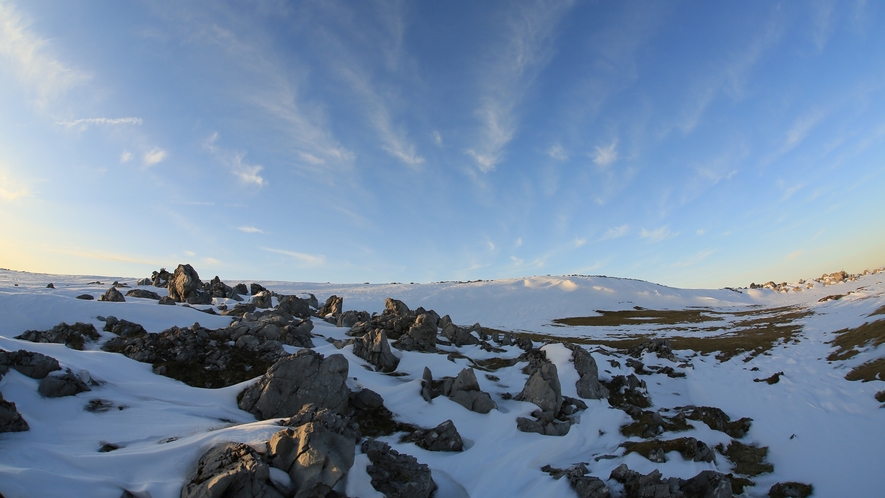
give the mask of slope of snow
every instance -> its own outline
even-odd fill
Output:
[[[720,407],[733,418],[752,417],[753,426],[743,441],[767,446],[774,472],[753,477],[758,486],[747,489],[747,496],[764,496],[772,483],[789,481],[813,483],[816,496],[873,496],[881,490],[880,477],[885,467],[885,412],[874,398],[885,382],[849,382],[843,377],[851,367],[883,355],[883,351],[867,351],[845,362],[826,362],[833,331],[870,321],[868,315],[885,304],[885,274],[797,293],[776,293],[766,290],[682,290],[639,281],[596,277],[536,277],[493,282],[365,285],[259,282],[282,294],[314,293],[321,302],[333,293],[344,297],[344,308],[380,312],[387,296],[448,315],[457,323],[570,336],[602,334],[587,327],[550,327],[554,318],[595,315],[594,311],[634,308],[677,309],[699,306],[722,310],[801,304],[815,313],[801,320],[803,327],[798,343],[782,344],[746,363],[743,354],[725,362],[681,350],[677,356],[693,365],[684,379],[657,375],[644,377],[655,409],[689,405]],[[221,441],[239,441],[258,445],[280,429],[273,421],[259,421],[237,407],[236,397],[248,383],[215,390],[199,389],[152,373],[150,365],[99,350],[95,343],[82,353],[57,344],[36,344],[12,338],[28,329],[46,330],[61,322],[89,322],[101,330],[100,316],[114,316],[142,324],[150,333],[198,322],[205,327],[225,327],[231,319],[208,315],[184,306],[158,306],[155,301],[130,298],[123,304],[74,299],[83,292],[99,297],[115,279],[135,287],[134,278],[47,275],[0,271],[0,349],[37,351],[57,358],[63,367],[86,371],[102,384],[89,392],[66,398],[44,399],[37,392],[37,381],[10,370],[0,381],[2,396],[15,404],[31,428],[28,432],[0,434],[0,492],[5,496],[120,496],[124,488],[138,496],[177,497],[186,476],[204,450]],[[350,361],[350,388],[366,387],[379,393],[399,421],[430,428],[451,418],[465,441],[464,453],[429,452],[389,435],[381,440],[429,465],[439,489],[435,496],[575,496],[566,479],[555,480],[539,469],[547,464],[560,468],[586,461],[591,474],[605,479],[621,462],[644,474],[658,468],[664,475],[688,478],[707,468],[729,473],[731,464],[719,454],[715,463],[684,461],[677,453],[656,464],[636,454],[624,455],[619,427],[630,419],[623,411],[611,408],[606,400],[586,400],[588,407],[565,437],[551,437],[518,432],[514,418],[531,414],[536,405],[501,397],[520,392],[528,376],[520,372],[525,363],[493,372],[497,381],[476,370],[481,389],[490,393],[500,409],[485,415],[474,413],[442,396],[427,404],[420,396],[422,369],[429,366],[435,378],[457,375],[470,362],[441,355],[404,352],[395,377],[371,371],[349,346],[339,350],[322,338],[345,339],[344,330],[314,318],[315,350],[325,355],[341,353]],[[576,373],[568,350],[558,343],[544,346],[548,358],[557,365],[564,395],[575,396]],[[366,457],[359,455],[343,486],[349,496],[378,496],[365,473]],[[615,358],[601,349],[593,351],[602,379],[632,373],[622,357],[618,368],[608,361]],[[731,438],[698,422],[693,430],[661,437],[693,436],[712,445],[729,442]],[[449,349],[475,359],[497,356],[516,358],[522,351],[512,346],[497,355],[469,346]],[[91,413],[83,409],[95,397],[113,402],[114,408],[104,413]],[[641,359],[648,365],[674,365],[649,353]],[[753,381],[782,371],[785,375],[774,385]],[[108,454],[97,451],[105,442],[121,446]],[[843,299],[819,302],[820,297],[844,293]]]

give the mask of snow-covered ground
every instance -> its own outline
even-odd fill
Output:
[[[746,496],[765,496],[772,484],[789,480],[813,484],[816,496],[874,496],[882,492],[881,477],[885,469],[885,411],[873,396],[885,388],[884,381],[850,382],[843,377],[852,367],[885,355],[884,349],[868,349],[847,361],[827,362],[834,331],[872,321],[870,314],[885,305],[885,274],[879,273],[849,282],[786,293],[763,290],[683,290],[640,281],[602,277],[545,277],[464,283],[346,285],[281,282],[258,282],[279,294],[314,295],[322,302],[331,295],[344,296],[344,309],[382,312],[387,297],[450,315],[454,323],[559,336],[602,338],[625,327],[554,327],[553,319],[596,315],[595,310],[629,310],[637,306],[655,310],[679,310],[697,306],[723,312],[797,305],[814,312],[796,322],[803,325],[797,341],[779,345],[747,362],[742,354],[724,362],[689,351],[676,351],[678,358],[692,364],[682,379],[659,375],[644,376],[654,410],[689,405],[719,407],[733,418],[750,417],[754,423],[742,443],[768,447],[773,472],[752,477],[757,486],[746,489]],[[136,287],[135,278],[33,274],[0,269],[0,349],[36,351],[57,358],[63,368],[87,372],[102,384],[76,396],[46,399],[37,392],[38,381],[10,369],[0,381],[3,398],[12,401],[30,426],[30,431],[0,434],[0,493],[9,498],[23,496],[120,496],[124,490],[143,497],[175,497],[203,451],[223,440],[261,444],[281,429],[274,420],[260,421],[237,407],[236,396],[253,381],[220,389],[198,389],[153,373],[150,365],[98,349],[112,334],[78,352],[61,344],[39,344],[13,338],[27,330],[47,330],[63,321],[105,325],[98,317],[111,315],[141,324],[151,333],[175,326],[227,327],[231,318],[206,314],[185,306],[159,306],[154,300],[130,298],[124,303],[79,300],[75,297],[86,292],[97,298],[116,280]],[[420,395],[422,370],[427,365],[435,377],[454,376],[470,364],[467,359],[448,360],[445,354],[400,352],[399,377],[375,372],[347,346],[340,350],[322,337],[344,340],[346,330],[314,318],[315,350],[325,355],[341,353],[349,360],[349,386],[376,390],[399,421],[429,428],[451,418],[464,440],[465,451],[458,453],[429,452],[394,435],[380,438],[429,466],[439,488],[435,496],[575,496],[566,479],[556,480],[540,470],[545,465],[562,468],[585,461],[592,475],[605,479],[621,462],[644,474],[658,468],[665,476],[689,478],[705,469],[730,473],[732,464],[720,453],[712,463],[686,461],[674,452],[665,463],[654,463],[635,453],[625,455],[619,427],[631,421],[624,411],[612,408],[607,400],[590,400],[567,435],[559,437],[519,432],[514,419],[531,414],[536,405],[501,396],[520,392],[527,379],[521,363],[491,373],[476,371],[482,390],[490,393],[499,408],[487,414],[475,413],[441,395],[428,404]],[[576,374],[568,348],[550,343],[543,348],[557,366],[564,395],[575,397]],[[359,454],[341,489],[349,496],[378,496],[364,470],[368,460]],[[601,380],[633,373],[621,354],[589,346],[599,367]],[[693,430],[660,436],[666,439],[691,435],[713,447],[732,438],[697,422]],[[490,353],[476,346],[440,347],[476,360],[494,356],[515,358],[523,351],[511,345],[504,353]],[[112,402],[115,407],[99,414],[83,409],[95,397]],[[671,333],[654,325],[628,325],[629,332]],[[641,359],[646,365],[676,365],[647,352]],[[783,371],[779,383],[753,382]],[[113,452],[98,452],[106,442],[121,447]],[[820,302],[821,298],[838,293],[844,298]],[[149,288],[165,296],[166,290]]]

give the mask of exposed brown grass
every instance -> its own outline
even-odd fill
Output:
[[[885,380],[885,356],[865,363],[853,369],[847,374],[845,378],[850,381],[860,380],[866,382],[876,380]]]
[[[828,343],[833,344],[837,349],[826,358],[830,361],[846,360],[855,356],[864,348],[868,346],[875,347],[885,343],[885,320],[880,320],[866,323],[858,327],[851,329],[846,328],[835,332],[837,337]]]
[[[885,305],[883,305],[883,306],[877,309],[877,310],[870,314],[870,316],[879,315],[885,315]]]
[[[691,323],[698,323],[712,321],[721,321],[722,317],[712,316],[710,310],[702,309],[670,310],[651,310],[637,307],[632,310],[609,311],[603,310],[595,310],[600,316],[562,318],[553,320],[555,323],[568,326],[605,326],[614,327],[628,325],[671,325]]]

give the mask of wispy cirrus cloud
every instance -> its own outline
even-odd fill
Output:
[[[611,228],[604,234],[600,237],[600,241],[615,239],[623,237],[629,233],[629,225],[622,225],[620,226]]]
[[[69,67],[52,55],[49,42],[32,31],[30,24],[11,3],[0,3],[0,54],[7,60],[20,83],[26,87],[33,96],[35,105],[40,108],[45,108],[51,100],[60,96],[73,87],[91,79],[89,74]]]
[[[614,140],[612,143],[606,146],[599,146],[595,147],[595,151],[592,155],[594,163],[602,167],[606,167],[617,161],[618,157],[617,144],[617,140]]]
[[[813,128],[822,121],[826,114],[821,108],[815,108],[806,113],[795,120],[792,126],[788,131],[781,149],[781,153],[785,153],[791,150],[802,142]]]
[[[475,163],[481,173],[493,172],[503,158],[505,148],[513,138],[519,122],[516,110],[539,72],[550,60],[556,25],[573,4],[571,0],[524,4],[514,8],[506,20],[504,41],[494,48],[494,62],[482,71],[484,78],[480,84],[482,89],[478,106],[474,112],[479,124],[479,140],[465,152]]]
[[[134,156],[130,151],[124,150],[120,157],[120,162],[122,163],[126,163],[132,160]]]
[[[149,151],[144,153],[142,157],[143,164],[149,167],[157,164],[165,160],[167,156],[167,152],[159,147],[155,147]]]
[[[251,226],[239,226],[241,227],[237,227],[237,229],[245,233],[265,233],[261,229]]]
[[[260,174],[263,169],[261,165],[248,164],[244,160],[246,152],[232,151],[221,148],[217,144],[220,135],[216,132],[203,142],[204,148],[214,155],[221,163],[228,167],[232,174],[238,178],[241,183],[262,187],[268,183]]]
[[[567,161],[569,158],[569,154],[562,145],[557,143],[550,147],[546,152],[548,156],[558,161]]]
[[[264,251],[288,256],[297,260],[310,266],[319,266],[325,263],[325,257],[321,255],[314,255],[292,251],[265,247],[259,248]]]
[[[144,121],[140,118],[135,117],[115,118],[97,117],[99,118],[83,118],[70,121],[56,121],[56,125],[60,125],[68,129],[77,128],[81,131],[84,131],[94,125],[107,126],[130,125],[141,125]]]
[[[640,238],[648,240],[653,243],[656,243],[674,237],[679,234],[671,231],[668,225],[665,225],[653,230],[642,229],[639,234]]]

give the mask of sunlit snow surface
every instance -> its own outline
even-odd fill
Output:
[[[799,343],[779,346],[747,363],[741,355],[723,363],[711,357],[678,350],[678,356],[694,364],[685,377],[645,376],[655,409],[687,405],[720,407],[733,418],[752,417],[753,425],[743,442],[767,446],[775,472],[754,477],[757,486],[746,491],[747,496],[764,496],[774,482],[796,481],[814,484],[816,496],[873,496],[878,491],[885,466],[885,412],[873,396],[885,387],[885,382],[848,382],[843,377],[854,366],[884,354],[871,349],[845,362],[826,362],[833,331],[870,321],[869,314],[885,304],[885,275],[879,274],[840,284],[798,292],[675,289],[639,281],[597,277],[538,277],[490,282],[415,284],[347,285],[279,282],[259,282],[282,295],[312,293],[322,301],[332,294],[344,296],[344,308],[380,312],[387,296],[452,317],[454,323],[566,336],[609,333],[605,328],[555,327],[552,319],[595,314],[593,310],[648,309],[681,309],[697,306],[733,311],[752,305],[768,307],[799,304],[815,312],[804,320]],[[216,390],[198,389],[152,373],[150,365],[98,350],[99,344],[87,343],[88,351],[79,352],[56,344],[36,344],[12,338],[28,329],[45,330],[63,321],[93,323],[99,331],[104,324],[95,317],[112,315],[142,324],[151,333],[173,326],[225,327],[231,320],[180,306],[160,306],[151,300],[128,298],[125,304],[74,299],[84,292],[98,298],[115,279],[135,287],[135,278],[33,274],[0,270],[0,349],[26,349],[56,357],[63,367],[86,371],[104,384],[73,397],[46,400],[37,393],[38,382],[11,370],[0,381],[2,396],[15,404],[31,428],[28,432],[0,434],[0,492],[5,496],[74,496],[119,497],[125,488],[137,496],[177,497],[185,478],[203,452],[220,441],[239,441],[260,445],[279,429],[274,420],[260,421],[237,408],[236,397],[246,384]],[[382,439],[430,466],[439,489],[436,496],[574,496],[566,479],[556,480],[540,470],[546,463],[559,468],[586,461],[591,474],[605,479],[621,462],[644,474],[658,468],[665,476],[690,477],[707,468],[729,473],[731,464],[719,454],[715,463],[687,462],[674,453],[661,465],[634,454],[624,456],[619,427],[630,419],[603,400],[593,400],[564,438],[517,432],[515,419],[536,409],[533,404],[502,399],[501,393],[518,393],[526,382],[521,366],[498,370],[494,382],[477,370],[480,387],[490,393],[500,408],[484,415],[471,412],[442,396],[427,404],[419,395],[422,367],[429,366],[434,376],[455,375],[469,364],[466,360],[447,361],[446,355],[401,352],[400,377],[371,372],[348,346],[339,351],[322,337],[315,337],[316,350],[325,355],[342,352],[350,363],[350,388],[367,387],[379,393],[398,420],[430,428],[452,418],[466,445],[462,453],[437,453],[399,442],[399,434]],[[557,365],[564,395],[575,396],[575,371],[568,351],[559,344],[546,345],[547,356]],[[364,470],[368,460],[359,454],[341,490],[351,496],[378,496]],[[712,446],[731,438],[696,422],[696,429],[663,438],[694,436]],[[470,345],[449,349],[475,359],[495,356],[516,357],[522,352],[513,346],[497,356]],[[633,372],[629,367],[612,368],[605,354],[594,352],[603,379]],[[344,340],[344,330],[314,318],[315,334]],[[116,407],[102,414],[83,410],[93,398],[109,399]],[[780,371],[786,373],[776,385],[752,381]],[[107,454],[97,451],[106,442],[122,447]],[[818,303],[820,297],[843,293],[843,299]],[[673,364],[646,354],[645,364]],[[612,459],[594,460],[599,455],[617,455]]]

